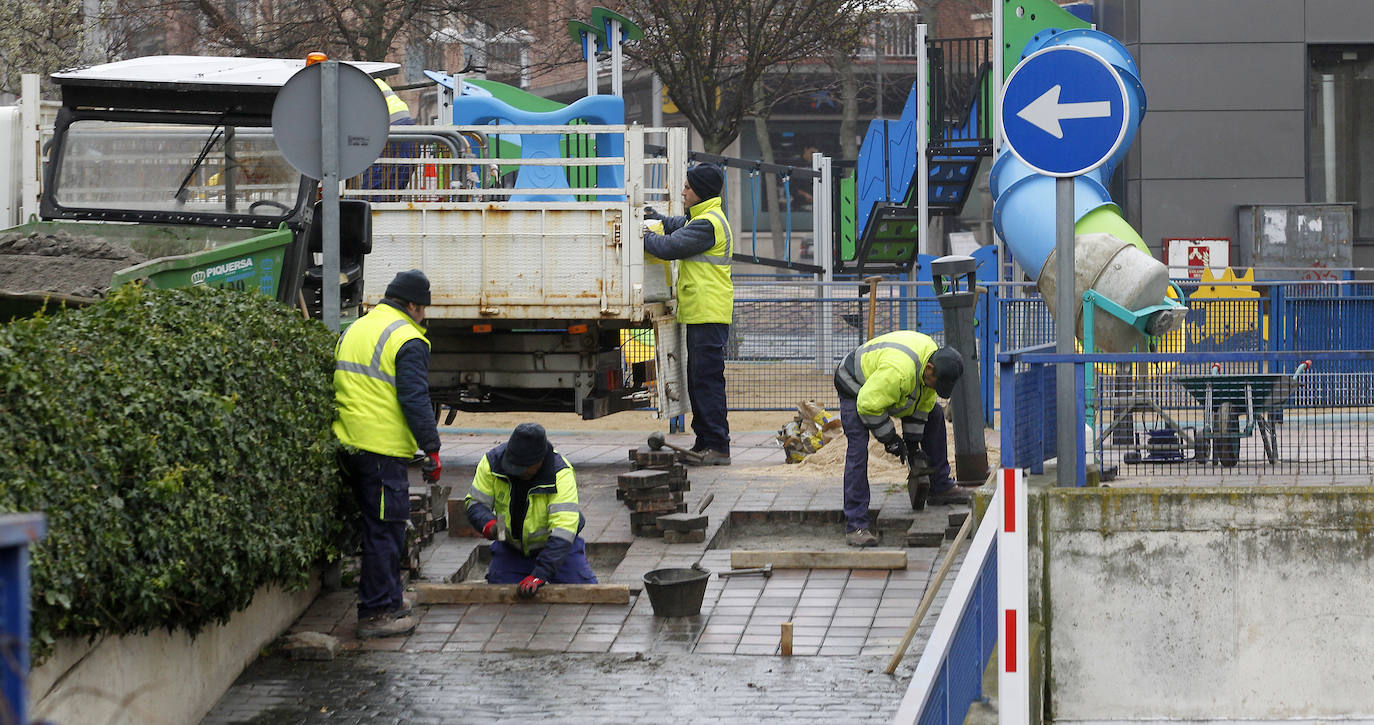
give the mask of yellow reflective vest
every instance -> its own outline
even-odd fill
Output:
[[[842,366],[842,378],[848,373],[859,386],[856,397],[856,410],[867,426],[870,420],[911,417],[922,419],[933,409],[937,396],[933,388],[926,387],[922,380],[922,372],[939,345],[929,336],[915,331],[897,331],[876,337],[857,348]]]
[[[554,450],[529,485],[528,504],[518,542],[508,541],[510,545],[518,545],[525,556],[532,556],[547,545],[550,538],[562,539],[570,545],[575,541],[581,520],[574,469]],[[500,467],[500,454],[505,450],[503,445],[488,453],[480,460],[470,488],[464,499],[465,511],[478,502],[491,509],[509,532],[511,525],[511,480]]]
[[[402,119],[411,119],[408,105],[402,100],[386,82],[379,78],[374,79],[375,83],[382,92],[386,100],[389,117],[389,123],[393,124]]]
[[[689,223],[703,217],[711,222],[715,237],[714,245],[705,252],[680,260],[677,285],[678,321],[685,324],[721,323],[730,324],[732,320],[733,288],[731,265],[733,250],[733,235],[724,214],[720,197],[713,197],[689,208]]]
[[[334,384],[338,414],[332,426],[336,436],[346,446],[392,457],[409,458],[417,451],[417,444],[401,409],[395,384],[396,356],[403,344],[416,338],[430,346],[422,327],[402,310],[382,302],[348,328],[336,343]]]

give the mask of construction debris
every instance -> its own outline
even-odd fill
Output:
[[[784,449],[787,463],[798,463],[844,432],[839,417],[829,413],[816,400],[805,400],[797,404],[798,414],[778,431],[777,439]]]

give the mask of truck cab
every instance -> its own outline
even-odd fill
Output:
[[[148,260],[113,273],[111,285],[142,278],[155,287],[203,285],[256,290],[319,316],[318,230],[313,230],[318,183],[294,170],[279,151],[272,137],[272,109],[278,91],[306,61],[285,59],[154,56],[59,72],[51,76],[62,96],[45,164],[39,210],[41,219],[0,233],[46,236],[66,234],[127,244]],[[353,201],[342,211],[342,249],[355,280],[342,305],[357,307],[361,297],[362,260],[366,250],[366,201]],[[391,63],[356,63],[365,72],[376,76],[398,68]]]

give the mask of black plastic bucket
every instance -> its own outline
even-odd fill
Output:
[[[711,571],[703,569],[683,568],[655,569],[643,575],[642,580],[656,616],[665,617],[693,616],[699,614]]]

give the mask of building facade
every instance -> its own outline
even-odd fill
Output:
[[[1353,203],[1352,265],[1374,267],[1374,3],[1367,0],[1097,0],[1098,28],[1123,41],[1137,59],[1150,104],[1133,151],[1115,181],[1128,219],[1157,252],[1166,238],[1220,237],[1232,240],[1232,263],[1244,264],[1258,256],[1241,221],[1243,209],[1257,205]]]

